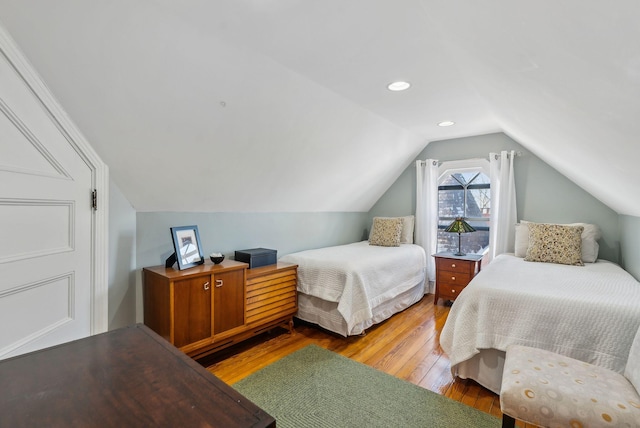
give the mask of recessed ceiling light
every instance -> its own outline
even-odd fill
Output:
[[[455,122],[451,121],[443,121],[438,123],[438,126],[442,127],[446,127],[451,126],[455,124]]]
[[[392,91],[403,91],[409,88],[412,85],[408,82],[402,81],[391,82],[387,87],[388,89]]]

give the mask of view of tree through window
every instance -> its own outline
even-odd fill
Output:
[[[477,232],[463,234],[461,238],[461,251],[465,253],[481,253],[489,244],[489,230],[491,207],[491,200],[490,181],[488,176],[482,172],[478,171],[466,172],[452,172],[445,176],[438,188],[438,243],[437,252],[456,252],[458,248],[458,234],[443,231],[457,217],[463,217]]]

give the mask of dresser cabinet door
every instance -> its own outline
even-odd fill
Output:
[[[211,276],[208,275],[191,279],[179,280],[174,283],[174,346],[181,347],[212,336],[211,311],[212,307],[211,303],[212,291]]]
[[[224,272],[214,275],[214,334],[219,334],[244,324],[244,302],[245,298],[244,287],[244,270],[237,270],[229,272]]]

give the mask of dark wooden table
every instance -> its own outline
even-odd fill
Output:
[[[171,427],[275,427],[275,420],[269,415],[163,339],[144,325],[135,325],[39,351],[0,361],[0,427],[6,427]]]

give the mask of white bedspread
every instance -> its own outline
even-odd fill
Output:
[[[449,356],[451,367],[470,358],[482,349],[492,348],[504,351],[509,344],[521,344],[545,349],[623,373],[632,340],[640,324],[640,284],[629,274],[613,263],[601,261],[581,267],[546,263],[527,262],[512,255],[503,254],[497,257],[476,276],[454,302],[440,337],[441,346]]]
[[[350,330],[355,325],[373,317],[372,309],[388,299],[393,298],[419,283],[424,282],[426,266],[426,256],[422,247],[412,244],[402,244],[398,247],[371,246],[367,241],[350,244],[304,251],[290,254],[279,259],[283,262],[298,264],[298,291],[329,301],[338,303],[338,310],[345,319]]]

